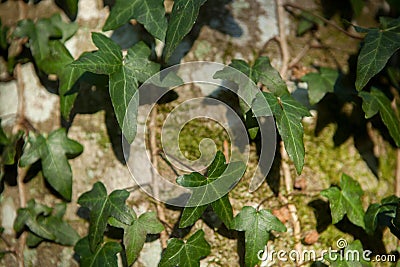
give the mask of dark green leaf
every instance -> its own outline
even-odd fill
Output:
[[[14,223],[14,228],[17,233],[21,232],[24,228],[25,224],[31,232],[29,236],[28,245],[31,246],[35,246],[44,239],[50,240],[63,245],[74,245],[80,237],[73,228],[66,222],[62,220],[65,210],[65,203],[57,204],[54,209],[48,207],[37,203],[33,200],[28,201],[27,208],[20,208],[18,211],[18,215]]]
[[[244,171],[243,164],[234,163],[226,164],[225,157],[221,151],[217,151],[213,161],[208,168],[207,173],[208,177],[205,177],[199,173],[195,172],[177,177],[177,183],[185,187],[193,189],[193,193],[189,201],[190,206],[184,208],[181,217],[179,227],[183,228],[194,224],[199,219],[206,209],[209,203],[206,199],[217,197],[217,199],[210,202],[214,211],[223,222],[229,228],[233,215],[232,207],[229,201],[229,198],[226,192],[220,193],[219,186],[214,183],[221,179],[226,179],[232,182],[232,177],[235,179],[240,178]],[[195,192],[196,188],[201,186],[205,186],[207,187],[200,187],[203,189]],[[200,201],[197,204],[196,201]]]
[[[311,116],[308,110],[291,96],[285,94],[280,97],[277,97],[270,93],[263,93],[276,119],[277,127],[285,146],[285,148],[289,156],[293,161],[298,174],[301,173],[304,163],[305,150],[304,147],[303,138],[304,130],[302,124],[302,118],[305,116]]]
[[[384,93],[379,90],[373,87],[370,92],[361,91],[358,96],[362,97],[363,101],[362,107],[365,113],[366,118],[370,118],[375,115],[379,112],[383,122],[387,127],[390,134],[398,147],[400,147],[400,121],[393,109],[392,109],[390,100],[386,97]]]
[[[205,257],[210,254],[210,246],[204,238],[204,234],[203,230],[199,230],[191,236],[186,242],[176,238],[173,238],[168,241],[168,245],[162,256],[159,266],[162,267],[189,266],[192,267],[200,266],[200,259]]]
[[[254,71],[256,72],[258,77],[258,81],[265,85],[269,91],[273,93],[276,96],[281,96],[285,94],[289,94],[285,81],[281,77],[278,71],[274,68],[272,66],[268,57],[259,57],[255,62],[253,66]]]
[[[394,20],[394,19],[379,29],[378,28],[364,29],[356,27],[356,30],[360,32],[367,32],[367,33],[358,57],[357,68],[356,88],[358,91],[362,90],[369,80],[383,69],[389,59],[400,47],[400,18]]]
[[[146,212],[136,219],[136,215],[131,209],[131,214],[135,219],[131,225],[122,224],[111,217],[109,221],[111,225],[124,229],[124,234],[123,241],[127,258],[128,266],[132,265],[137,258],[145,242],[147,234],[155,234],[160,233],[164,229],[163,225],[159,222],[155,213],[153,212]]]
[[[80,266],[97,266],[118,267],[118,262],[117,253],[121,252],[122,248],[120,244],[115,242],[109,242],[103,243],[97,247],[95,251],[92,252],[89,245],[89,240],[87,236],[78,241],[75,247],[75,251],[80,257]]]
[[[175,0],[168,24],[166,35],[165,48],[164,50],[166,63],[178,45],[182,40],[189,32],[192,28],[197,18],[199,11],[200,7],[207,1],[205,0],[190,1],[184,0]]]
[[[333,253],[333,255],[330,253],[325,254],[325,259],[330,262],[330,266],[335,267],[364,267],[371,266],[370,262],[365,261],[364,256],[364,251],[361,243],[360,240],[356,240],[352,242],[341,252]],[[342,257],[339,255],[348,255],[346,256],[342,256]],[[343,253],[341,254],[338,253]]]
[[[56,4],[60,6],[71,20],[75,20],[77,15],[78,9],[78,0],[55,0]]]
[[[23,167],[30,165],[40,159],[42,164],[43,175],[52,187],[64,198],[69,201],[71,199],[72,189],[72,173],[71,168],[68,162],[67,155],[72,156],[78,155],[83,151],[83,147],[77,142],[68,138],[65,129],[62,128],[50,133],[47,139],[41,135],[36,136],[38,137],[31,136],[28,141],[28,145],[24,149],[23,155],[20,160],[20,166]]]
[[[91,52],[86,52],[80,56],[80,58],[72,63],[71,64],[72,67],[80,68],[86,71],[89,71],[98,74],[111,74],[120,70],[123,64],[122,61],[122,55],[121,48],[114,42],[109,38],[102,34],[93,32],[92,35],[92,39],[98,50]]]
[[[258,251],[264,250],[264,247],[269,239],[269,235],[272,230],[283,232],[287,231],[285,225],[268,210],[260,210],[258,211],[254,208],[249,206],[245,206],[237,216],[233,220],[231,225],[233,229],[240,231],[245,231],[245,260],[246,266],[252,267],[259,263],[258,255]]]
[[[395,196],[391,196],[382,200],[380,204],[375,203],[370,205],[367,210],[364,217],[365,227],[368,234],[373,234],[376,229],[378,225],[378,216],[379,214],[383,214],[388,217],[395,218],[397,213],[396,214],[396,209],[398,206],[400,202],[400,198],[399,198]]]
[[[364,0],[350,0],[350,2],[352,6],[352,8],[356,17],[358,17],[361,13],[364,6]]]
[[[334,87],[339,74],[338,70],[327,68],[321,68],[319,73],[309,73],[302,77],[301,80],[308,83],[308,92],[310,103],[313,105],[317,103],[324,97],[326,93],[334,91]]]
[[[167,28],[167,20],[165,16],[164,0],[117,0],[103,28],[103,31],[113,30],[121,26],[126,23],[131,19],[136,19],[139,23],[143,24],[147,31],[159,40],[164,41]]]
[[[332,223],[335,224],[339,222],[344,216],[346,214],[350,221],[355,224],[365,229],[364,218],[364,212],[361,201],[361,196],[363,195],[363,191],[360,186],[358,182],[354,180],[349,176],[345,174],[342,174],[340,185],[340,189],[337,187],[332,187],[321,192],[321,195],[328,198],[330,203],[330,207],[332,216]]]
[[[110,216],[125,224],[130,225],[134,219],[128,208],[126,207],[125,202],[130,193],[125,190],[114,190],[108,197],[106,189],[101,182],[96,182],[91,190],[81,195],[78,200],[78,204],[89,209],[90,211],[90,219],[89,234],[88,236],[91,250],[94,252],[99,243],[101,243],[103,239],[103,235],[106,228],[107,222]]]
[[[78,78],[84,73],[84,69],[76,68],[70,65],[74,60],[64,45],[58,41],[49,41],[50,55],[43,60],[37,62],[39,68],[46,72],[48,74],[54,74],[58,75],[59,83],[60,107],[62,116],[68,120],[70,112],[72,108],[78,93],[76,89]],[[74,91],[72,93],[69,91]]]

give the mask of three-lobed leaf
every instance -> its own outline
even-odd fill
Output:
[[[186,242],[176,238],[173,238],[168,241],[168,245],[164,252],[163,252],[161,260],[158,266],[161,267],[189,266],[193,267],[200,266],[200,259],[205,257],[210,254],[210,246],[205,239],[203,230],[199,230],[186,240]]]
[[[347,215],[348,218],[352,223],[365,229],[364,216],[364,211],[362,206],[361,197],[363,195],[363,191],[360,186],[359,183],[346,174],[342,174],[340,184],[340,188],[336,187],[331,187],[322,191],[321,190],[321,195],[328,198],[330,206],[332,218],[332,223],[335,224],[343,219],[344,215]]]
[[[132,223],[134,218],[125,204],[126,199],[127,199],[130,193],[125,190],[115,190],[107,196],[107,190],[101,182],[96,182],[91,190],[81,195],[78,200],[78,204],[89,209],[90,211],[90,221],[88,238],[91,251],[96,251],[97,247],[103,240],[103,235],[107,225],[108,220],[110,216],[127,225]]]
[[[131,210],[131,215],[135,218],[131,225],[127,225],[117,221],[113,218],[110,218],[109,222],[112,226],[120,228],[124,230],[123,240],[128,266],[131,266],[138,256],[145,242],[147,234],[157,234],[161,232],[164,228],[157,218],[156,214],[153,212],[147,212],[141,215],[137,218],[133,210]]]
[[[363,89],[370,79],[380,72],[384,67],[389,59],[400,47],[400,18],[396,19],[391,19],[381,18],[381,28],[364,29],[356,26],[356,30],[360,32],[368,32],[364,39],[363,44],[358,57],[357,66],[356,89],[359,91]]]
[[[258,257],[258,252],[263,249],[269,239],[269,235],[272,230],[282,232],[286,231],[285,225],[268,210],[257,210],[254,208],[249,206],[245,206],[240,212],[233,220],[231,225],[234,230],[241,231],[245,231],[245,260],[246,266],[252,267],[258,264],[260,260]]]
[[[229,229],[233,215],[232,206],[231,206],[227,192],[220,193],[220,184],[214,183],[221,179],[225,179],[229,182],[233,182],[242,176],[245,169],[244,164],[240,164],[239,162],[226,164],[225,157],[221,151],[217,151],[213,161],[208,168],[207,177],[204,176],[196,172],[179,176],[177,179],[177,183],[185,187],[193,189],[193,194],[189,200],[190,206],[184,208],[181,217],[179,227],[183,228],[194,224],[199,219],[206,209],[208,205],[207,199],[216,198],[215,200],[209,201],[214,211]],[[206,189],[202,190],[196,191],[196,187],[201,187]],[[225,173],[226,169],[229,172]]]
[[[379,112],[380,116],[381,116],[382,120],[388,129],[390,134],[398,147],[400,147],[400,121],[398,117],[392,108],[390,100],[386,96],[383,92],[375,88],[371,88],[371,92],[362,91],[358,94],[363,100],[362,107],[365,113],[365,118],[371,118]]]
[[[308,93],[310,104],[314,105],[320,101],[324,97],[326,93],[334,91],[334,87],[339,74],[338,70],[333,69],[329,68],[321,68],[318,73],[309,73],[302,77],[301,80],[308,83]]]
[[[104,31],[113,30],[121,26],[126,23],[131,19],[136,19],[139,23],[143,24],[147,31],[159,40],[164,41],[166,32],[168,26],[166,17],[165,16],[165,10],[163,0],[117,0],[115,4],[111,10],[109,17],[107,19],[103,28]]]
[[[82,153],[83,147],[77,142],[68,138],[64,127],[50,133],[47,138],[39,134],[38,136],[30,136],[27,144],[25,147],[19,163],[21,167],[24,167],[32,164],[38,160],[41,160],[43,175],[50,185],[53,188],[65,199],[69,201],[71,200],[72,188],[72,171],[67,157],[74,157]]]
[[[298,174],[300,174],[304,165],[305,150],[303,140],[304,131],[302,123],[302,118],[306,116],[310,116],[310,114],[306,107],[305,107],[297,101],[289,94],[285,94],[279,97],[274,96],[273,94],[264,92],[264,95],[274,115],[279,133],[282,138],[286,150],[289,156],[293,161]]]

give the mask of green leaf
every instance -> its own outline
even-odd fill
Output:
[[[78,27],[76,23],[66,23],[62,21],[60,14],[56,14],[49,18],[44,18],[39,20],[35,23],[29,19],[19,21],[17,26],[13,33],[17,37],[29,37],[29,46],[35,61],[40,61],[44,59],[49,56],[50,52],[49,44],[48,43],[50,39],[56,38],[60,38],[63,43],[70,38],[76,31]]]
[[[304,130],[302,124],[302,118],[305,116],[312,116],[307,109],[290,95],[285,94],[280,97],[277,97],[270,93],[263,92],[264,95],[276,119],[277,127],[280,135],[284,143],[287,152],[289,156],[293,161],[298,174],[301,173],[304,163],[305,150],[304,147],[303,138]]]
[[[356,27],[356,30],[360,32],[367,32],[361,49],[358,57],[357,66],[356,89],[359,91],[363,89],[370,79],[382,70],[391,56],[400,48],[400,18],[394,19],[379,29],[378,28],[364,29]]]
[[[260,210],[258,211],[254,208],[249,206],[245,206],[237,216],[233,219],[232,224],[232,228],[238,231],[245,231],[245,260],[246,266],[252,267],[259,263],[258,254],[259,250],[264,250],[264,247],[269,239],[269,235],[272,230],[283,232],[287,231],[285,225],[268,210]]]
[[[397,213],[396,214],[396,209],[398,206],[400,202],[400,198],[399,198],[395,196],[391,196],[382,200],[380,204],[375,203],[370,205],[367,210],[364,217],[365,227],[368,234],[373,234],[376,229],[378,225],[378,216],[379,214],[383,214],[392,218],[395,218]]]
[[[59,5],[71,20],[75,20],[77,15],[78,9],[78,0],[55,0],[56,4]]]
[[[354,180],[349,176],[345,174],[342,174],[340,185],[340,189],[337,187],[332,187],[328,189],[321,191],[321,195],[328,198],[330,205],[331,212],[332,216],[332,223],[335,224],[342,220],[345,214],[352,223],[365,229],[364,218],[364,211],[362,206],[361,197],[363,195],[363,191],[360,186],[358,182]]]
[[[126,23],[131,19],[136,19],[139,23],[143,24],[147,31],[159,40],[164,41],[167,28],[167,20],[165,16],[164,0],[117,0],[114,6],[111,10],[111,12],[103,28],[103,31],[113,30],[121,26]]]
[[[76,98],[78,94],[76,86],[78,86],[77,82],[80,76],[84,73],[83,69],[76,68],[70,65],[74,60],[70,53],[60,41],[56,40],[49,42],[50,53],[49,56],[42,60],[37,62],[39,68],[48,74],[54,74],[58,75],[59,83],[60,107],[62,116],[68,120],[70,112],[74,104]]]
[[[110,216],[125,224],[130,225],[134,218],[125,204],[125,202],[129,195],[129,192],[125,190],[116,190],[107,196],[107,190],[101,182],[96,182],[91,190],[81,195],[78,200],[78,204],[89,209],[90,211],[90,218],[89,233],[88,237],[90,246],[92,252],[96,251],[96,247],[103,241],[103,235],[107,225],[107,222]]]
[[[355,15],[357,18],[362,12],[362,10],[364,6],[364,0],[350,0],[351,5]]]
[[[122,66],[122,55],[121,48],[114,42],[109,38],[104,35],[99,33],[93,32],[92,37],[93,42],[99,50],[91,52],[86,52],[80,56],[78,60],[74,61],[71,65],[73,67],[80,68],[86,71],[89,71],[98,74],[111,74],[118,71]]]
[[[67,155],[72,157],[78,155],[83,152],[83,147],[77,142],[68,138],[65,129],[62,128],[50,133],[47,139],[41,135],[35,137],[31,135],[28,141],[28,145],[25,146],[23,154],[20,160],[20,166],[24,167],[32,164],[41,158],[43,175],[50,185],[65,199],[69,201],[71,200],[72,188],[72,173],[71,168],[68,162]]]
[[[308,83],[308,92],[310,103],[313,105],[317,103],[324,97],[326,93],[330,92],[334,92],[334,88],[336,81],[339,76],[339,71],[334,69],[328,68],[321,68],[319,73],[309,73],[302,77],[301,80]]]
[[[330,253],[325,254],[324,258],[328,261],[330,262],[330,266],[335,267],[364,267],[371,266],[371,263],[366,261],[363,257],[364,253],[364,251],[361,243],[360,240],[354,240],[356,241],[351,242],[342,252]],[[341,255],[348,255],[346,256],[339,256]]]
[[[31,232],[29,236],[28,246],[35,246],[44,239],[47,239],[63,245],[73,245],[79,240],[79,236],[73,228],[66,222],[62,220],[66,207],[65,203],[58,204],[54,209],[48,207],[37,203],[32,198],[28,203],[26,208],[20,208],[18,211],[18,215],[14,223],[14,228],[17,233],[21,232],[26,224]],[[62,207],[63,211],[61,213],[59,208]]]
[[[113,218],[110,218],[109,223],[116,227],[123,228],[124,230],[123,244],[124,244],[127,260],[128,266],[132,265],[139,255],[139,254],[142,249],[146,239],[147,234],[157,234],[164,230],[163,225],[159,222],[155,213],[153,212],[146,212],[136,219],[136,215],[132,209],[131,214],[135,219],[131,225],[126,225],[121,223],[117,221]]]
[[[272,92],[276,96],[281,96],[285,94],[289,94],[286,83],[285,83],[277,70],[273,68],[268,57],[259,57],[255,62],[253,66],[254,71],[256,72],[258,77],[258,81],[265,85],[271,93]]]
[[[189,33],[193,26],[197,18],[200,8],[207,0],[188,1],[186,0],[175,0],[168,24],[166,35],[165,47],[164,51],[165,55],[165,62],[167,62],[170,57],[175,49],[185,36]]]
[[[117,253],[121,252],[122,248],[120,244],[115,242],[109,242],[103,243],[97,247],[95,251],[92,252],[89,245],[89,238],[85,237],[78,241],[76,245],[74,250],[80,257],[80,266],[99,266],[118,267],[118,262]]]
[[[379,112],[382,120],[388,129],[390,134],[398,147],[400,147],[400,123],[399,119],[394,111],[391,106],[391,103],[384,93],[379,90],[375,88],[371,88],[371,92],[367,92],[363,91],[358,94],[363,100],[362,107],[365,113],[365,118],[371,118]]]
[[[302,12],[300,15],[300,20],[297,29],[297,35],[300,36],[304,34],[306,32],[314,27],[314,25],[316,25],[323,26],[324,22],[312,14],[308,12]]]
[[[0,48],[4,50],[6,50],[8,46],[7,36],[8,34],[9,28],[5,26],[2,26],[2,22],[0,17]]]
[[[203,230],[199,230],[191,236],[186,242],[176,238],[173,238],[168,241],[168,245],[164,252],[163,252],[161,260],[158,266],[161,267],[189,266],[191,267],[200,266],[200,259],[201,259],[209,255],[211,251],[210,246],[205,239]]]
[[[182,186],[194,189],[201,186],[207,186],[206,189],[199,191],[200,192],[193,191],[193,194],[189,200],[190,206],[184,208],[181,217],[179,227],[182,228],[192,225],[199,219],[206,209],[209,203],[202,204],[208,198],[207,194],[217,194],[218,198],[210,203],[214,211],[229,229],[233,214],[232,208],[227,193],[221,194],[213,182],[219,179],[224,179],[228,178],[228,181],[232,181],[229,173],[226,177],[225,170],[229,169],[226,163],[225,157],[221,151],[217,151],[213,161],[208,168],[207,172],[208,178],[196,172],[179,176],[177,179],[177,183]],[[236,172],[244,171],[242,164],[234,166],[233,178],[238,179]],[[196,204],[196,200],[200,201],[199,205],[192,205]]]

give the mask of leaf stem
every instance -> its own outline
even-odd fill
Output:
[[[350,37],[356,39],[360,40],[364,39],[364,37],[358,34],[352,33],[343,29],[335,23],[321,16],[303,8],[304,7],[299,6],[295,4],[289,3],[284,4],[285,9],[286,8],[292,8],[300,10],[309,14],[321,20],[327,24],[331,26],[337,30]]]

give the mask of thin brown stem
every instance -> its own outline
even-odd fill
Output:
[[[157,115],[157,105],[155,105],[151,111],[149,129],[149,141],[151,161],[153,166],[152,168],[152,189],[153,195],[156,200],[155,204],[156,206],[158,218],[159,218],[161,222],[166,222],[166,219],[164,209],[158,201],[159,197],[159,187],[158,182],[156,178],[156,174],[158,163],[158,157],[157,140],[156,131],[157,127],[156,123]],[[165,230],[161,232],[160,237],[161,245],[164,250],[167,246],[168,234]]]
[[[286,8],[292,8],[300,10],[309,14],[319,19],[327,24],[331,26],[342,33],[352,38],[361,40],[365,38],[364,37],[358,34],[352,33],[343,29],[335,23],[327,19],[304,8],[295,4],[289,3],[287,3],[283,6]]]

